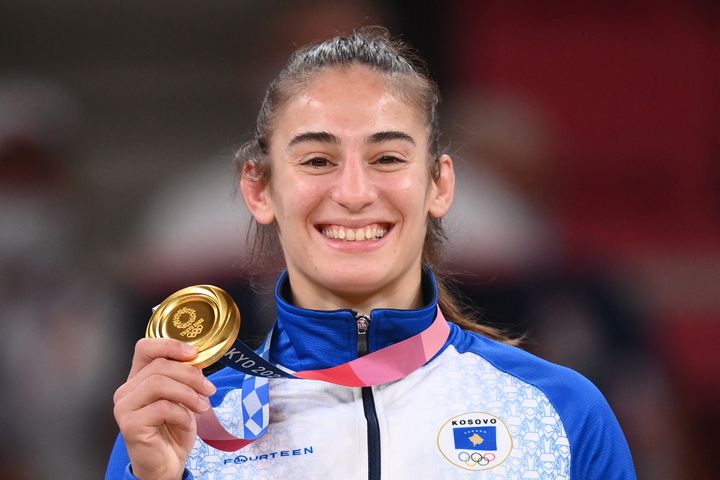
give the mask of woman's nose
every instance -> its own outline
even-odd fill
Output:
[[[359,159],[349,159],[343,163],[339,174],[336,178],[337,182],[333,187],[331,197],[333,201],[352,211],[358,211],[373,203],[377,199],[378,195],[376,187],[373,182],[370,173],[366,167],[365,162]]]

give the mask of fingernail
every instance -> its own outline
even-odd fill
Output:
[[[204,396],[198,395],[199,403],[199,409],[200,411],[204,411],[208,410],[211,406],[211,405],[208,398]]]
[[[204,387],[207,392],[211,395],[215,393],[217,389],[216,388],[215,386],[209,379],[205,378],[204,381]]]
[[[182,346],[182,353],[186,355],[196,355],[197,353],[197,348],[192,345],[187,343],[183,343]]]

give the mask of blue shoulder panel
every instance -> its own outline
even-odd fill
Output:
[[[636,480],[633,462],[626,440],[614,414],[600,391],[587,379],[573,370],[548,362],[518,348],[497,342],[477,334],[463,330],[452,323],[450,341],[460,353],[471,352],[484,358],[498,369],[542,391],[559,414],[570,443],[571,459],[571,478],[586,480]]]

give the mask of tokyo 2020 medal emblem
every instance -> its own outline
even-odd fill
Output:
[[[448,420],[440,429],[437,440],[439,450],[446,459],[457,467],[472,471],[486,470],[499,466],[507,459],[513,447],[513,442],[509,429],[503,420],[491,414],[479,412],[470,412],[459,415]]]
[[[222,289],[209,285],[198,285],[185,288],[172,294],[154,309],[146,330],[146,338],[171,338],[183,341],[197,347],[199,354],[189,363],[204,368],[218,361],[230,348],[238,335],[240,324],[240,316],[238,308],[230,296]]]

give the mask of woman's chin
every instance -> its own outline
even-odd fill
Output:
[[[373,293],[377,290],[381,290],[385,288],[387,281],[387,276],[379,273],[370,272],[361,270],[362,271],[332,273],[328,274],[328,287],[337,292],[343,292],[354,295],[359,295]]]
[[[371,271],[366,267],[359,270],[344,270],[327,273],[326,277],[325,288],[330,296],[354,305],[359,302],[373,305],[373,308],[383,308],[388,307],[399,308],[392,299],[405,288],[400,287],[406,283],[400,280],[394,272],[384,270]],[[349,305],[338,305],[339,308],[344,308]],[[394,305],[386,305],[387,301]]]

